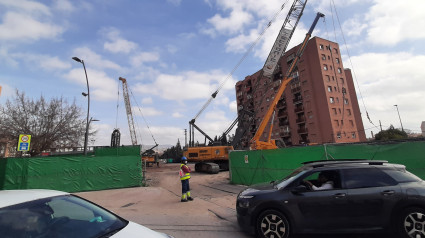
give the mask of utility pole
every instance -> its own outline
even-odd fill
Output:
[[[400,114],[398,109],[398,105],[393,105],[396,107],[398,114],[401,126],[402,131],[404,132],[404,131],[401,119]]]
[[[187,129],[184,129],[185,137],[185,147],[187,147]]]

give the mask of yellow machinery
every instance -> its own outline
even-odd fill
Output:
[[[200,171],[209,173],[214,174],[212,173],[217,173],[221,170],[228,170],[228,164],[229,152],[233,150],[233,146],[205,146],[201,147],[190,147],[182,153],[189,161],[196,161],[195,167],[195,171]]]

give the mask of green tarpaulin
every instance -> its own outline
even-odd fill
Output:
[[[12,158],[0,159],[0,189],[32,189],[36,188],[43,189],[51,189],[72,192],[99,190],[138,186],[142,186],[142,166],[139,146],[128,146],[130,147],[106,148],[96,149],[94,155],[88,156],[59,156],[24,158]]]
[[[403,141],[401,142],[346,144],[336,144],[285,148],[273,150],[243,151],[232,151],[230,154],[230,165],[231,183],[249,185],[276,180],[282,179],[295,169],[301,166],[301,162],[321,160],[344,159],[361,159],[386,160],[392,163],[404,164],[409,171],[425,180],[425,141]]]

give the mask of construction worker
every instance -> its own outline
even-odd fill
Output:
[[[187,159],[186,157],[182,157],[181,160],[180,171],[179,173],[182,186],[182,193],[181,202],[183,202],[192,201],[193,199],[191,196],[189,183],[190,175],[191,170],[190,169],[188,165],[187,167]]]

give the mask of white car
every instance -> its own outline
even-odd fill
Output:
[[[128,221],[109,211],[89,201],[69,193],[51,190],[31,189],[29,190],[4,190],[0,191],[0,229],[2,238],[46,238],[55,237],[68,238],[74,237],[83,238],[104,238],[108,237],[119,238],[130,238],[134,237],[155,238],[168,238],[172,236],[154,231],[141,225]]]

